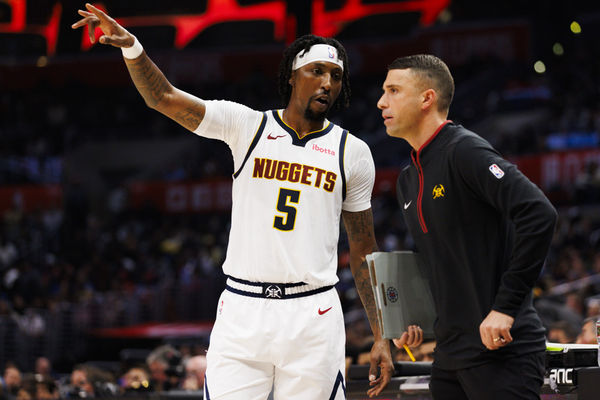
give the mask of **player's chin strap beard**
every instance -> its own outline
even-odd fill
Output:
[[[319,113],[314,111],[310,108],[310,104],[314,99],[314,97],[311,97],[305,109],[304,116],[307,120],[317,122],[323,123],[329,112],[332,106],[335,102],[328,104],[328,105],[327,109],[323,112],[319,112]]]
[[[325,111],[321,113],[317,113],[313,111],[309,106],[305,110],[304,116],[307,120],[317,122],[323,123],[327,115],[329,108]]]

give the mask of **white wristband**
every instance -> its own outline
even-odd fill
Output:
[[[141,44],[134,35],[134,44],[130,47],[121,47],[122,53],[124,58],[130,59],[134,59],[138,57],[142,54],[143,50],[143,48]]]

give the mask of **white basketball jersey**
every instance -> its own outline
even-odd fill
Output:
[[[338,263],[337,252],[341,211],[362,211],[369,208],[375,173],[373,160],[368,146],[361,140],[326,119],[321,130],[310,133],[301,139],[296,132],[283,121],[280,110],[258,112],[240,104],[226,101],[205,101],[206,107],[205,117],[194,133],[207,137],[224,140],[232,150],[234,161],[231,228],[226,259],[223,268],[224,274],[249,281],[287,283],[302,282],[321,286],[335,284],[338,279],[336,273]]]

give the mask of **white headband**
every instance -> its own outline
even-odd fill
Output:
[[[292,70],[295,70],[309,63],[319,61],[331,62],[339,66],[343,71],[343,61],[338,59],[338,52],[335,47],[325,44],[315,44],[307,51],[300,51],[295,58],[292,66]]]

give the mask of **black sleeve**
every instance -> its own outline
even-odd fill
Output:
[[[514,224],[515,236],[513,251],[507,269],[503,272],[500,285],[492,309],[514,317],[518,312],[525,298],[531,291],[541,271],[550,246],[557,217],[556,210],[538,187],[519,171],[515,165],[507,161],[485,140],[476,136],[469,136],[457,143],[454,156],[454,163],[468,188],[481,200],[489,204]]]

